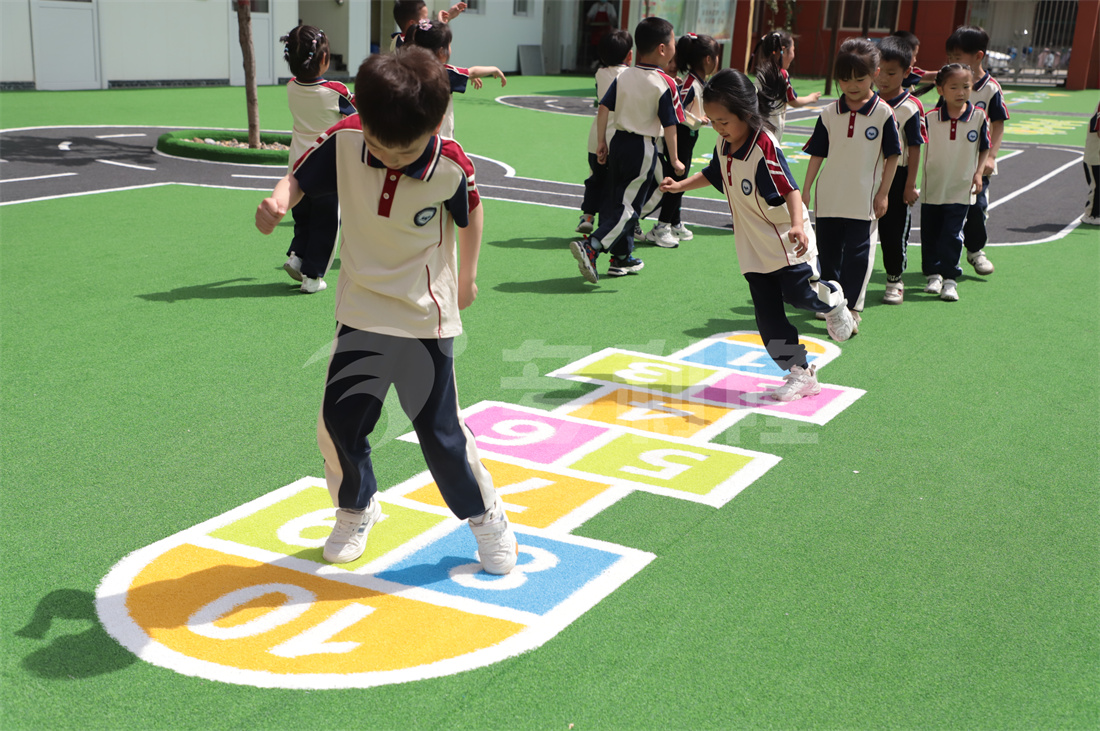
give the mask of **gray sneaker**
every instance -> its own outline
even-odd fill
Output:
[[[790,371],[785,377],[785,383],[772,393],[772,398],[781,402],[790,402],[806,396],[813,396],[820,393],[821,387],[816,377],[816,366],[811,365],[808,369],[804,369],[800,366],[793,366]]]
[[[959,298],[956,281],[949,279],[944,280],[942,290],[939,296],[941,300],[945,301],[954,302],[959,300]]]
[[[991,274],[994,270],[994,266],[984,253],[984,249],[976,252],[969,252],[967,255],[967,260],[972,266],[977,274],[983,276]]]
[[[300,282],[303,280],[303,276],[301,272],[302,260],[293,252],[291,252],[286,262],[284,263],[283,268],[292,279]]]
[[[904,284],[899,280],[898,282],[887,282],[883,298],[882,303],[894,305],[901,304],[904,299]]]
[[[323,554],[325,560],[331,563],[346,563],[356,560],[364,553],[369,532],[372,526],[383,517],[377,500],[372,499],[367,508],[361,511],[342,509],[336,510],[336,523],[325,544]]]
[[[659,247],[666,248],[676,248],[679,244],[679,239],[674,235],[670,224],[666,223],[657,223],[645,237],[646,241],[654,244]]]
[[[926,285],[923,292],[936,295],[941,293],[943,286],[943,279],[941,275],[937,274],[928,276]]]
[[[319,292],[325,290],[327,287],[327,283],[321,278],[312,278],[303,275],[300,290],[303,293],[310,294]]]
[[[470,518],[468,524],[478,544],[478,558],[487,573],[498,575],[508,574],[515,566],[518,558],[518,543],[509,523],[506,512],[498,498],[493,508],[482,515]]]

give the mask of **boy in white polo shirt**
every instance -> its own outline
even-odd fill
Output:
[[[519,548],[489,474],[480,461],[473,436],[459,416],[453,369],[453,338],[462,332],[459,312],[477,297],[476,272],[484,218],[472,165],[458,143],[437,136],[451,95],[443,66],[428,52],[414,47],[392,55],[372,55],[361,65],[354,85],[359,98],[372,100],[356,115],[330,128],[256,209],[256,226],[267,235],[302,196],[338,192],[343,205],[342,262],[336,293],[337,328],[318,424],[318,442],[325,461],[326,480],[337,508],[336,523],[323,551],[326,561],[346,563],[362,556],[370,527],[381,517],[368,437],[377,423],[388,388],[393,383],[404,411],[412,421],[429,469],[449,508],[460,519],[467,519],[476,539],[480,561],[487,573],[506,574],[514,567]],[[454,226],[459,226],[457,263]]]
[[[1100,174],[1100,104],[1090,120],[1086,140],[1083,164],[1085,170],[1086,182],[1089,187],[1089,192],[1082,221],[1083,224],[1100,226],[1100,182],[1098,178]]]
[[[685,121],[677,82],[663,71],[676,54],[672,24],[663,19],[650,16],[639,22],[635,30],[636,65],[622,72],[612,83],[601,101],[597,116],[597,161],[608,166],[607,194],[599,213],[599,225],[591,236],[571,243],[571,249],[583,277],[592,284],[599,280],[595,265],[600,251],[610,251],[612,258],[608,271],[608,276],[623,276],[637,273],[645,264],[633,256],[633,234],[643,205],[657,188],[657,137],[663,135],[668,156],[678,176],[686,169],[677,156],[677,125]],[[605,138],[610,112],[616,112],[613,124],[616,131],[609,146]]]
[[[858,328],[868,280],[873,266],[873,239],[876,220],[886,213],[889,193],[901,150],[898,129],[892,109],[873,91],[872,86],[879,69],[878,49],[866,39],[849,39],[841,45],[834,67],[834,75],[843,93],[839,100],[822,111],[811,137],[803,149],[810,155],[803,195],[808,207],[812,199],[812,187],[821,169],[814,208],[822,280],[839,280]]]

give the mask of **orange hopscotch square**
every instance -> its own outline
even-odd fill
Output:
[[[628,389],[617,389],[569,412],[569,416],[607,423],[617,426],[637,429],[668,436],[690,438],[729,414],[733,409],[724,407],[682,400],[674,397]]]
[[[484,458],[483,463],[492,475],[495,486],[502,499],[511,522],[515,524],[544,529],[608,489],[608,484],[528,468]],[[434,481],[407,494],[408,499],[430,505],[446,507]]]

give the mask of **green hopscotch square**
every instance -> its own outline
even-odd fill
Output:
[[[585,377],[601,382],[627,385],[672,393],[678,393],[702,382],[718,373],[717,369],[691,364],[665,360],[638,354],[616,352],[572,371],[572,375]]]
[[[287,498],[210,533],[214,537],[327,565],[323,558],[323,544],[335,521],[335,512],[327,487],[311,486]],[[443,522],[446,517],[386,503],[380,503],[384,517],[371,528],[365,553],[359,559],[348,563],[330,565],[352,571],[382,556]]]
[[[701,495],[706,495],[720,486],[753,461],[753,457],[727,452],[698,445],[686,444],[632,434],[623,434],[569,466],[573,469],[620,480],[624,479],[667,489]]]

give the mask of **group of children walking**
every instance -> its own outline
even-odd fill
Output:
[[[632,254],[638,221],[653,208],[680,197],[686,191],[711,185],[726,195],[733,219],[737,257],[751,293],[759,332],[772,359],[789,375],[773,397],[785,402],[821,391],[795,328],[786,317],[785,304],[816,313],[833,339],[842,342],[859,332],[877,242],[881,243],[887,280],[883,303],[902,304],[912,205],[921,202],[923,291],[957,302],[962,249],[977,275],[988,276],[995,268],[985,253],[988,190],[1008,113],[999,83],[982,67],[990,38],[982,28],[960,26],[946,42],[948,64],[933,73],[915,67],[918,43],[911,33],[898,32],[875,43],[858,37],[842,43],[831,71],[842,94],[822,110],[804,150],[810,157],[804,184],[800,192],[779,145],[786,109],[816,102],[820,94],[799,97],[791,87],[787,68],[794,57],[794,38],[780,30],[762,37],[755,55],[756,82],[734,69],[717,70],[717,55],[689,56],[691,48],[718,48],[707,36],[684,35],[671,55],[671,25],[650,17],[639,24],[635,40],[640,62],[629,68],[629,49],[607,57],[596,79],[600,98],[593,138],[596,142],[578,232],[587,235],[569,245],[584,279],[598,283],[597,261],[604,250],[611,255],[607,276],[636,274],[644,264]],[[701,99],[702,122],[712,124],[720,139],[707,168],[689,178],[682,169],[691,165],[680,141],[690,135],[683,107]],[[940,99],[928,112],[910,87],[933,80]],[[670,248],[687,237],[663,238],[663,218],[650,241]],[[687,72],[680,85],[666,71]],[[654,190],[665,198],[654,207],[649,195]],[[924,172],[920,191],[916,188],[918,166]],[[661,181],[655,172],[658,159],[664,163]],[[1085,171],[1095,189],[1096,170]],[[675,68],[660,62],[674,56]],[[637,78],[654,80],[638,86]]]

